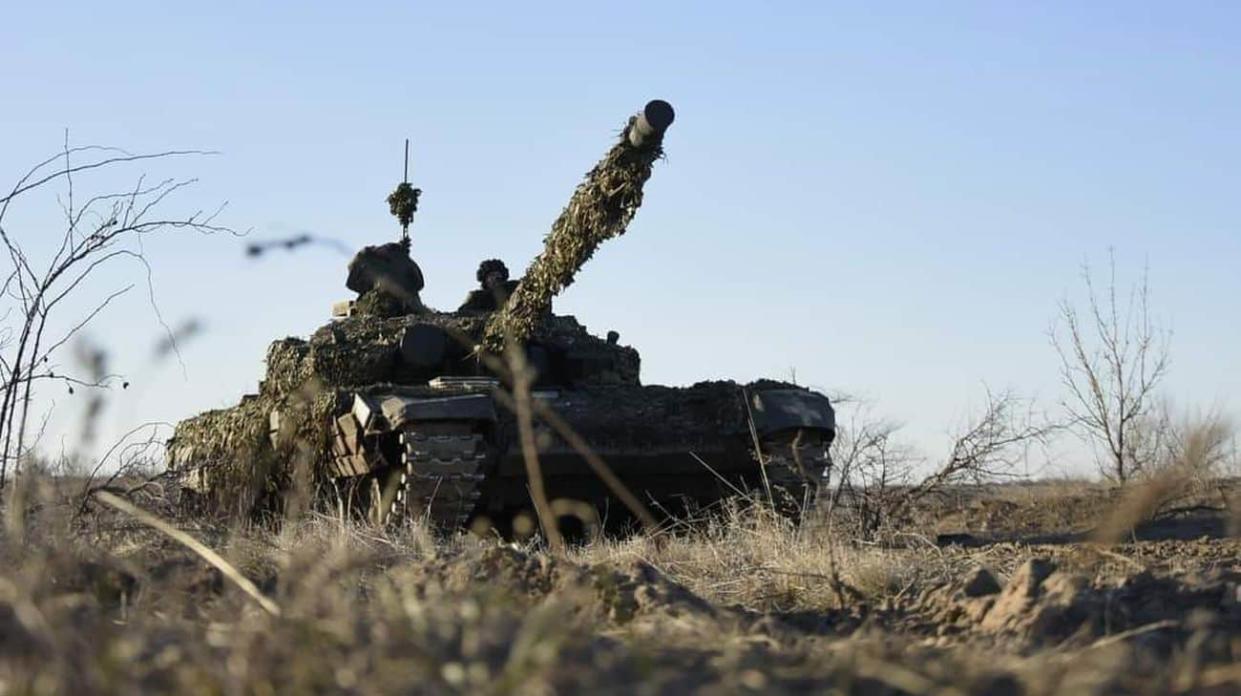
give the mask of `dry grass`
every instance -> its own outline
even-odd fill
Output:
[[[1182,507],[1202,506],[1194,498],[1202,499],[1216,483],[1217,469],[1226,458],[1226,451],[1233,433],[1231,425],[1218,416],[1192,422],[1178,431],[1178,438],[1162,465],[1145,472],[1144,480],[1129,489],[1095,532],[1095,540],[1111,543],[1120,541],[1140,524],[1151,521],[1159,514],[1178,504]],[[1227,506],[1231,501],[1221,493],[1222,501]]]
[[[835,693],[939,693],[1202,692],[1236,683],[1241,674],[1207,648],[1153,652],[1143,641],[1164,636],[1176,621],[1107,638],[1086,651],[1034,651],[1016,636],[943,632],[942,606],[925,604],[974,566],[990,566],[1002,577],[1037,550],[1010,545],[988,549],[940,549],[914,533],[893,536],[886,545],[855,544],[814,523],[799,528],[759,508],[736,505],[696,525],[623,540],[599,540],[556,557],[535,546],[516,547],[464,536],[438,541],[416,526],[385,533],[313,513],[274,529],[220,525],[180,517],[151,496],[142,506],[214,550],[231,570],[248,579],[278,611],[268,611],[186,546],[114,509],[93,503],[84,517],[47,481],[33,481],[19,506],[10,503],[0,546],[0,693],[574,693],[796,693],[836,689]]]
[[[760,505],[733,502],[720,513],[704,517],[692,525],[692,531],[681,530],[621,539],[603,539],[575,551],[574,558],[586,563],[618,564],[637,560],[650,564],[702,597],[719,604],[740,606],[757,611],[815,611],[841,608],[842,602],[859,600],[878,601],[907,589],[915,583],[942,580],[952,571],[941,560],[934,545],[925,540],[911,548],[889,548],[879,545],[859,546],[837,537],[826,523],[800,526]]]

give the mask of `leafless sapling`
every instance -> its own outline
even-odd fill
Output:
[[[1114,253],[1109,255],[1107,286],[1100,291],[1096,288],[1092,269],[1086,264],[1082,273],[1087,293],[1085,310],[1081,310],[1066,299],[1060,302],[1058,314],[1049,332],[1051,342],[1060,359],[1060,376],[1067,393],[1062,402],[1071,426],[1088,440],[1102,447],[1099,465],[1104,475],[1122,485],[1151,463],[1143,454],[1138,435],[1154,405],[1156,389],[1168,371],[1170,332],[1155,322],[1149,308],[1148,273],[1144,271],[1139,281],[1127,291],[1117,287]]]
[[[138,174],[133,188],[83,196],[75,189],[79,178],[113,172],[131,164],[212,153],[194,150],[133,154],[114,148],[95,146],[70,146],[67,136],[63,150],[31,167],[0,200],[0,253],[7,253],[9,266],[0,288],[0,350],[0,490],[32,448],[29,435],[32,402],[37,383],[60,383],[71,389],[104,389],[121,378],[108,372],[79,376],[57,368],[57,353],[87,327],[109,304],[135,287],[132,283],[101,293],[89,310],[75,320],[59,320],[67,299],[86,293],[87,281],[114,264],[129,261],[141,268],[157,316],[151,284],[151,268],[142,250],[142,239],[151,235],[179,230],[201,233],[235,232],[215,222],[222,206],[210,212],[199,211],[172,217],[162,212],[170,197],[194,183],[193,179],[166,178],[153,183]],[[57,194],[62,216],[61,228],[49,246],[46,233],[35,230],[14,230],[6,226],[6,216],[21,200],[50,187],[60,187]]]

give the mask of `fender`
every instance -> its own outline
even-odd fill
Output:
[[[811,429],[824,431],[826,441],[830,443],[836,435],[836,423],[834,410],[827,396],[811,391],[802,389],[778,389],[750,393],[750,409],[757,432],[761,436],[784,430],[797,429]]]
[[[482,394],[470,394],[425,398],[410,397],[393,394],[379,397],[372,397],[356,394],[351,414],[368,434],[399,430],[409,421],[466,420],[494,422],[497,418],[494,403],[490,396]]]

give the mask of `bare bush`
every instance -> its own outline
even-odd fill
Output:
[[[830,494],[828,514],[832,515],[842,504],[851,511],[850,519],[862,537],[869,538],[882,528],[904,522],[916,503],[951,486],[962,483],[980,483],[1013,476],[1031,444],[1042,440],[1055,429],[1027,407],[1027,403],[1010,392],[993,393],[988,391],[984,407],[955,434],[947,454],[937,462],[917,454],[915,450],[897,440],[898,425],[890,421],[873,418],[868,405],[858,409],[849,423],[843,426],[833,450],[839,476],[835,490]],[[915,478],[914,471],[928,469],[932,472],[919,479]]]
[[[983,409],[954,435],[949,451],[932,472],[902,498],[892,514],[896,516],[924,497],[950,486],[962,483],[981,483],[1014,476],[1030,445],[1041,441],[1056,429],[1056,425],[1047,423],[1030,409],[1027,403],[1011,392],[992,393],[988,391]]]
[[[59,351],[72,341],[115,300],[133,289],[132,284],[99,293],[87,283],[103,269],[124,261],[136,263],[145,275],[148,292],[158,317],[150,282],[150,269],[140,241],[151,234],[179,230],[208,233],[233,231],[214,222],[219,210],[178,216],[164,216],[161,209],[169,198],[195,181],[167,178],[151,184],[140,174],[131,189],[80,196],[75,188],[77,176],[105,174],[131,163],[210,153],[198,151],[171,151],[138,155],[100,146],[69,146],[67,139],[62,151],[35,165],[0,200],[0,241],[11,265],[0,287],[0,301],[6,305],[0,313],[0,488],[31,452],[30,419],[36,384],[61,384],[69,389],[102,390],[123,379],[107,370],[105,353],[96,351],[78,361],[80,374],[58,365]],[[5,227],[5,214],[23,197],[52,186],[64,187],[58,195],[64,227],[56,237],[37,230],[14,231]],[[95,293],[102,298],[76,320],[61,320],[66,300]],[[95,399],[90,407],[97,411],[101,402]],[[56,241],[44,250],[49,239]]]
[[[1110,479],[1122,484],[1151,463],[1139,432],[1150,416],[1156,390],[1170,366],[1169,344],[1170,332],[1158,325],[1150,315],[1148,278],[1145,270],[1140,280],[1125,292],[1117,287],[1114,255],[1109,254],[1107,286],[1097,291],[1092,270],[1087,264],[1082,273],[1087,292],[1087,305],[1083,313],[1065,298],[1048,334],[1061,362],[1061,380],[1069,394],[1062,402],[1072,424],[1082,436],[1104,448],[1100,463],[1101,472]]]
[[[851,523],[859,534],[866,536],[882,524],[900,491],[908,487],[918,457],[912,447],[899,440],[900,423],[876,416],[870,403],[847,399],[836,399],[837,407],[844,406],[851,412],[846,422],[838,423],[838,433],[833,445],[832,457],[837,481],[828,498],[826,514],[831,518],[847,508]]]

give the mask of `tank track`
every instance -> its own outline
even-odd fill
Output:
[[[464,528],[480,497],[489,449],[484,435],[473,432],[454,434],[429,434],[408,428],[400,434],[402,473],[395,498],[391,504],[389,520],[424,519],[440,532]]]

